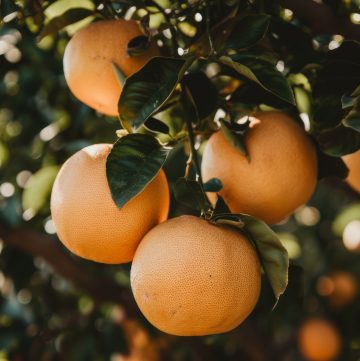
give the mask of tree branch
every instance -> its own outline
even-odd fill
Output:
[[[139,317],[139,311],[132,294],[129,289],[120,286],[111,279],[107,277],[95,275],[92,271],[67,255],[63,250],[58,242],[52,237],[33,230],[24,228],[16,229],[8,229],[0,224],[0,236],[5,245],[16,248],[32,255],[41,257],[51,265],[57,273],[70,281],[77,287],[90,295],[96,300],[102,302],[110,302],[119,304],[123,306],[127,317]]]
[[[337,17],[327,5],[311,0],[278,0],[278,3],[283,7],[292,10],[296,15],[307,23],[316,34],[320,33],[327,34],[339,34],[343,36],[347,39],[360,40],[360,26],[351,22],[348,17]]]

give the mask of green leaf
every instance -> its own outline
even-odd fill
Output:
[[[237,134],[230,129],[229,128],[226,122],[222,121],[221,124],[222,124],[221,131],[222,131],[224,136],[230,144],[231,144],[236,148],[250,161],[250,157],[245,144],[243,134]]]
[[[194,59],[187,60],[163,57],[154,57],[137,72],[131,76],[127,78],[120,97],[118,107],[121,120],[130,124],[134,129],[138,128],[166,102],[183,76],[186,70]]]
[[[106,166],[106,170],[107,178],[113,199],[119,208],[123,206],[130,200],[138,194],[143,191],[146,186],[153,180],[162,167],[170,150],[161,146],[157,139],[147,134],[129,134],[118,140],[114,145],[107,159]]]
[[[249,215],[243,214],[237,214],[225,213],[223,214],[215,214],[208,220],[212,223],[219,225],[227,225],[236,228],[243,233],[253,242],[258,254],[263,268],[267,276],[277,302],[286,289],[288,281],[288,275],[289,261],[287,252],[278,237],[266,223]]]
[[[217,225],[228,225],[237,228],[241,230],[244,228],[245,224],[242,220],[240,215],[229,213],[219,213],[221,214],[216,214],[210,218],[210,222]]]
[[[219,192],[223,187],[223,185],[219,178],[212,178],[211,179],[207,181],[204,185],[204,191],[207,192]]]
[[[121,87],[123,87],[125,83],[126,79],[126,77],[125,75],[120,68],[116,63],[113,62],[111,63],[115,73],[117,80]]]
[[[198,210],[203,212],[207,212],[211,206],[208,201],[206,196],[202,190],[199,182],[185,178],[179,178],[176,182],[175,190],[174,194],[177,201],[183,205],[190,208]]]
[[[329,155],[338,157],[344,155],[357,151],[360,147],[360,133],[350,127],[346,127],[342,124],[340,124],[333,128],[327,129],[320,133],[317,137],[317,139],[321,148],[325,153]]]
[[[59,170],[59,166],[48,166],[41,169],[32,175],[27,182],[24,191],[22,195],[22,205],[24,210],[31,209],[34,214],[38,213],[48,202],[49,197],[51,192],[52,186]]]
[[[209,78],[202,72],[193,72],[185,75],[181,81],[182,87],[186,87],[191,96],[195,107],[196,107],[199,118],[202,119],[208,116],[214,112],[217,108],[218,102],[218,92],[215,86]]]
[[[262,39],[265,35],[268,29],[270,21],[270,15],[260,14],[258,15],[248,15],[239,20],[239,24],[234,28],[231,35],[228,40],[225,44],[225,47],[237,50],[246,48],[250,47],[254,45]]]
[[[63,14],[52,19],[45,25],[40,34],[38,38],[39,41],[45,37],[51,34],[55,33],[59,31],[67,26],[77,22],[89,16],[94,15],[94,12],[91,10],[83,8],[72,8],[63,13]]]
[[[354,109],[350,111],[348,115],[342,120],[342,124],[346,127],[348,127],[358,132],[360,132],[360,109],[358,110],[354,108]]]
[[[272,288],[277,302],[286,289],[288,282],[288,275],[289,261],[287,252],[278,237],[266,223],[249,215],[241,214],[241,219],[245,224],[244,229],[254,243],[260,257],[262,265]]]
[[[318,178],[319,180],[323,178],[332,177],[336,177],[344,179],[348,176],[348,169],[345,164],[341,157],[336,157],[326,154],[317,147],[318,169]]]
[[[169,134],[170,130],[167,124],[155,118],[151,117],[147,119],[148,120],[144,123],[144,127],[148,130],[155,133]]]
[[[291,104],[295,105],[294,95],[291,87],[286,77],[276,70],[272,63],[252,55],[237,54],[231,57],[225,56],[221,56],[219,60],[223,64],[233,69],[241,75],[253,81],[261,86],[266,90],[272,93],[281,99]]]
[[[346,94],[345,94],[341,97],[342,109],[345,109],[351,107],[355,104],[356,100],[356,97],[353,97]]]
[[[144,35],[140,35],[130,40],[127,46],[127,52],[130,57],[133,57],[141,55],[149,49],[150,43],[149,39],[148,37]]]

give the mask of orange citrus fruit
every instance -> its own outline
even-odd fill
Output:
[[[244,235],[230,227],[216,226],[202,219],[192,216],[181,216],[160,224],[147,233],[141,242],[135,254],[131,269],[131,286],[136,301],[144,316],[157,328],[167,333],[180,336],[191,336],[215,334],[229,331],[238,326],[252,311],[258,300],[261,283],[260,263],[254,247]]]
[[[331,277],[334,285],[334,290],[329,296],[329,300],[331,304],[334,308],[342,308],[346,306],[352,302],[355,298],[357,294],[358,289],[358,285],[357,280],[352,274],[343,271],[334,273]]]
[[[151,43],[150,47],[143,54],[130,57],[127,53],[127,48],[129,41],[138,36],[143,35],[138,25],[135,21],[120,20],[106,20],[93,23],[77,32],[68,43],[65,50],[63,61],[65,78],[70,89],[77,98],[84,103],[102,113],[109,115],[118,115],[118,102],[121,90],[121,86],[115,72],[113,63],[117,65],[125,76],[130,76],[147,63],[149,59],[158,54],[158,50],[155,44]]]
[[[302,325],[299,332],[299,348],[307,360],[312,361],[330,361],[335,360],[341,351],[342,343],[341,337],[335,327],[327,320],[318,318],[312,318],[305,321]]]
[[[112,144],[96,144],[84,148],[73,155],[65,162],[58,174],[53,187],[51,198],[51,213],[59,238],[66,247],[78,256],[91,260],[104,263],[123,263],[131,261],[137,246],[144,235],[153,227],[167,218],[169,207],[169,191],[165,173],[161,170],[158,174],[146,187],[143,191],[119,209],[112,199],[106,176],[106,159],[112,148]]]
[[[251,123],[244,140],[250,157],[250,161],[224,137],[222,130],[217,132],[211,136],[205,147],[202,162],[202,171],[205,182],[212,178],[220,178],[224,188],[219,192],[233,213],[246,213],[257,217],[268,223],[275,223],[280,221],[290,214],[297,208],[308,201],[315,188],[317,180],[317,160],[315,148],[307,137],[305,132],[297,123],[284,113],[273,111],[255,113],[250,119]]]
[[[347,182],[358,192],[360,192],[360,150],[357,151],[351,154],[342,157],[346,165],[349,169],[349,173],[347,178]]]

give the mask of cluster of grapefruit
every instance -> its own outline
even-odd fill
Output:
[[[245,235],[230,227],[213,225],[205,220],[192,216],[183,216],[167,220],[169,208],[169,189],[165,173],[162,169],[140,193],[119,209],[112,199],[106,176],[106,159],[112,148],[112,144],[96,144],[80,150],[64,163],[54,183],[51,199],[51,213],[60,239],[67,248],[78,256],[94,261],[111,264],[132,262],[131,277],[132,290],[139,307],[148,320],[162,331],[176,335],[203,335],[226,332],[239,325],[253,310],[259,296],[261,281],[260,263],[254,248]],[[308,200],[316,186],[317,172],[317,161],[315,149],[303,130],[293,119],[280,111],[254,113],[245,141],[251,160],[227,142],[221,130],[212,135],[207,144],[203,155],[202,168],[204,179],[219,178],[224,186],[220,192],[232,212],[250,214],[270,223],[279,222]],[[129,40],[142,34],[136,22],[121,20],[97,22],[77,32],[67,45],[64,56],[65,78],[73,94],[84,103],[102,113],[115,116],[121,88],[114,71],[115,64],[127,77],[137,71],[152,57],[158,55],[158,50],[153,43],[144,54],[131,57],[126,52]]]

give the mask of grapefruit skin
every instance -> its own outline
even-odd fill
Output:
[[[315,149],[305,132],[297,123],[284,113],[273,111],[255,113],[249,129],[245,136],[245,143],[250,156],[250,163],[242,153],[228,142],[221,130],[211,136],[204,150],[202,165],[202,170],[204,181],[214,178],[218,178],[222,181],[223,189],[219,192],[233,213],[243,213],[250,214],[271,224],[277,223],[292,213],[297,208],[308,201],[314,190],[317,182],[317,159]]]
[[[144,238],[136,251],[131,270],[131,286],[136,301],[144,316],[156,327],[166,333],[181,336],[199,336],[227,332],[238,326],[252,311],[258,300],[261,284],[260,264],[255,250],[246,237],[230,227],[219,227],[193,216],[180,216],[160,224],[151,230]]]
[[[299,346],[301,351],[308,361],[331,361],[335,360],[341,351],[342,343],[340,335],[333,325],[326,320],[315,318],[310,318],[304,322],[299,331]]]
[[[127,53],[127,46],[130,40],[143,34],[135,21],[130,21],[122,20],[106,20],[93,23],[77,32],[68,43],[65,50],[63,61],[64,72],[65,78],[70,89],[74,96],[90,107],[102,113],[113,116],[118,115],[118,102],[122,88],[119,83],[112,62],[118,66],[125,76],[129,76],[136,72],[148,62],[152,57],[159,55],[158,49],[154,43],[151,43],[150,48],[144,53],[138,56],[134,56],[130,57]]]
[[[65,162],[58,174],[53,187],[51,198],[51,213],[60,240],[71,252],[86,259],[108,264],[125,263],[131,261],[137,246],[144,235],[153,227],[167,218],[169,207],[169,190],[165,174],[162,169],[158,174],[146,187],[143,191],[119,209],[112,199],[106,176],[106,159],[112,148],[112,144],[96,144],[84,148],[73,155]]]
[[[357,151],[343,157],[342,157],[346,165],[349,169],[349,173],[347,178],[347,182],[358,192],[360,193],[360,150]]]

